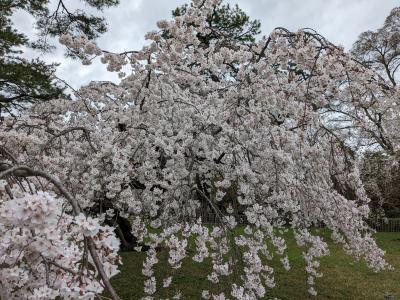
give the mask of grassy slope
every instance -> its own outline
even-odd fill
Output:
[[[375,273],[367,268],[363,262],[356,262],[342,251],[337,245],[331,244],[330,247],[332,255],[321,260],[321,270],[325,276],[316,280],[316,286],[319,296],[313,297],[308,295],[306,283],[306,275],[304,269],[304,264],[300,256],[301,250],[297,248],[293,239],[288,239],[289,256],[292,268],[291,272],[286,272],[275,258],[272,263],[275,268],[275,275],[277,286],[273,289],[268,291],[267,299],[277,297],[281,299],[383,299],[385,292],[389,291],[395,295],[395,299],[400,299],[400,233],[378,233],[376,237],[379,245],[387,252],[387,260],[395,267],[395,271],[387,271]],[[199,295],[202,289],[213,290],[213,286],[205,278],[209,271],[210,264],[198,264],[189,259],[185,260],[181,269],[173,272],[166,262],[166,252],[159,253],[160,262],[155,269],[157,280],[174,275],[170,289],[159,289],[161,283],[157,282],[158,290],[155,299],[171,297],[178,291],[182,291],[182,299],[200,299]],[[143,289],[143,283],[144,277],[141,272],[144,253],[125,252],[121,254],[124,264],[121,268],[121,273],[114,277],[112,282],[120,296],[125,300],[136,300],[144,296]],[[229,277],[219,284],[219,291],[224,290],[229,295],[228,285]],[[326,231],[322,234],[327,236]]]

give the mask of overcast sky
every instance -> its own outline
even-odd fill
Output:
[[[361,32],[368,30],[374,30],[381,26],[392,8],[399,5],[399,0],[229,0],[225,1],[233,4],[237,3],[252,19],[260,19],[262,26],[262,35],[267,35],[276,27],[281,26],[293,31],[300,28],[309,27],[314,29],[334,43],[344,45],[347,51]],[[105,10],[105,16],[109,26],[109,31],[98,40],[100,47],[106,50],[121,51],[139,49],[144,45],[144,33],[155,28],[156,20],[169,18],[173,9],[179,5],[189,2],[184,0],[120,0],[120,6]],[[79,62],[64,58],[62,48],[58,48],[53,54],[43,56],[44,60],[62,63],[58,68],[57,75],[76,88],[93,80],[109,80],[118,81],[116,74],[108,73],[104,66],[98,61],[89,66],[82,66]],[[33,33],[31,20],[24,14],[15,14],[14,21],[19,30],[29,35]]]

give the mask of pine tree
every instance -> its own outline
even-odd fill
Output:
[[[237,47],[240,44],[247,43],[255,41],[255,36],[261,32],[260,30],[261,24],[259,20],[250,20],[250,17],[242,10],[241,10],[237,4],[233,8],[228,4],[221,5],[221,4],[214,8],[213,12],[208,17],[207,21],[211,30],[210,34],[198,36],[199,40],[202,41],[203,45],[208,46],[211,40],[218,39],[224,47],[233,48]],[[175,17],[184,15],[188,8],[188,4],[181,6],[172,11],[172,15]]]
[[[44,51],[51,51],[52,47],[48,42],[48,37],[55,37],[67,33],[74,35],[84,34],[92,39],[105,32],[107,28],[104,18],[88,14],[82,10],[70,11],[64,2],[60,0],[54,11],[48,10],[49,2],[44,0],[35,1],[31,0],[3,0],[0,4],[0,114],[5,113],[14,115],[34,102],[47,101],[60,95],[63,91],[52,78],[57,64],[47,64],[39,59],[28,60],[23,57],[23,48],[32,48]],[[16,10],[22,10],[27,12],[35,18],[38,32],[38,39],[34,41],[29,40],[26,36],[15,29],[11,17]],[[86,4],[98,10],[118,4],[118,0],[84,0]],[[72,57],[76,55],[69,49],[67,54]]]

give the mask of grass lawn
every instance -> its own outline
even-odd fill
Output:
[[[338,245],[330,244],[331,256],[321,259],[321,269],[324,277],[316,279],[317,297],[312,297],[307,293],[306,275],[300,249],[296,246],[294,239],[288,237],[288,254],[292,268],[288,273],[283,269],[278,259],[272,261],[275,271],[275,277],[277,285],[274,289],[268,291],[266,299],[274,298],[287,299],[383,299],[385,292],[391,292],[396,299],[400,299],[400,233],[376,233],[377,243],[386,251],[386,258],[396,270],[376,273],[366,267],[363,262],[357,262],[343,252]],[[173,297],[178,290],[182,292],[182,299],[200,299],[201,290],[205,289],[212,291],[214,286],[205,278],[210,269],[210,263],[200,264],[189,259],[185,260],[180,270],[171,270],[166,261],[167,255],[166,251],[161,251],[158,256],[160,260],[155,269],[158,290],[154,299]],[[143,287],[143,282],[145,278],[141,273],[142,265],[145,253],[125,252],[121,253],[123,265],[119,274],[112,279],[113,285],[122,299],[127,300],[136,300],[144,296]],[[169,289],[161,289],[161,280],[173,274],[173,280]],[[229,295],[229,277],[218,286],[219,291],[226,291],[225,295]],[[321,231],[322,235],[328,237],[328,232]]]

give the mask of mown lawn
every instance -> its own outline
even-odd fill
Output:
[[[274,289],[268,291],[268,299],[276,297],[282,299],[383,299],[386,292],[391,292],[396,299],[400,299],[400,233],[377,233],[376,238],[380,246],[387,251],[386,258],[396,270],[376,273],[366,267],[363,262],[357,262],[343,252],[340,247],[334,244],[330,244],[331,256],[321,259],[321,270],[325,276],[316,280],[316,286],[319,296],[313,297],[308,294],[306,283],[306,275],[300,249],[296,245],[292,238],[288,238],[289,257],[292,268],[288,273],[282,268],[278,258],[272,262],[275,269],[275,277],[277,285]],[[182,292],[182,299],[200,299],[201,290],[205,289],[212,291],[214,286],[205,278],[209,271],[210,263],[200,264],[189,259],[185,260],[181,269],[172,271],[166,262],[167,256],[166,251],[161,251],[158,256],[160,261],[155,270],[158,292],[154,295],[155,299],[173,297],[178,290]],[[136,300],[144,296],[143,287],[143,281],[145,277],[140,273],[145,253],[125,252],[121,253],[123,265],[119,274],[111,280],[121,298],[125,300]],[[170,289],[161,289],[162,279],[170,275],[174,275]],[[218,289],[224,291],[229,295],[229,277],[219,284]],[[328,232],[322,231],[323,236],[329,237]]]

